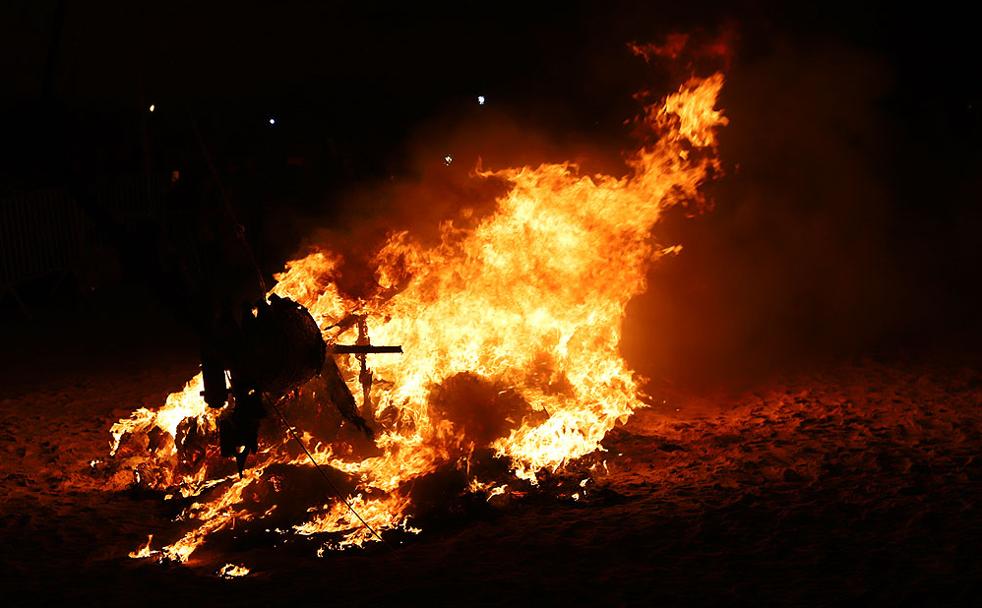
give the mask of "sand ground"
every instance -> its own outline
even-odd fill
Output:
[[[184,567],[126,557],[149,534],[169,527],[173,514],[157,494],[108,487],[89,464],[107,457],[110,424],[137,406],[158,404],[194,372],[194,354],[177,340],[148,343],[137,333],[100,351],[92,334],[58,350],[38,345],[6,350],[0,407],[0,569],[7,606],[65,601],[110,605],[164,604],[193,605],[424,603],[428,605],[601,603],[613,605],[742,604],[837,604],[850,599],[878,605],[941,605],[977,603],[982,586],[982,374],[970,364],[859,360],[792,375],[755,390],[715,396],[666,393],[606,438],[606,471],[598,472],[578,502],[561,493],[506,500],[431,528],[402,545],[315,556],[316,543],[299,540],[204,548]],[[246,564],[252,572],[242,579],[223,580],[214,573],[225,562]]]

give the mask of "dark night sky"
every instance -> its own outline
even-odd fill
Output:
[[[735,58],[722,101],[733,121],[721,144],[730,175],[716,186],[717,211],[688,223],[667,223],[664,238],[682,241],[688,252],[654,277],[652,294],[688,294],[672,307],[642,299],[637,318],[655,325],[667,352],[688,349],[708,367],[727,364],[751,342],[767,353],[762,366],[802,341],[822,352],[831,343],[863,346],[890,336],[949,335],[968,343],[978,332],[979,195],[980,65],[973,20],[952,2],[909,7],[821,3],[808,7],[783,3],[493,2],[382,3],[378,2],[100,2],[11,0],[0,9],[3,125],[0,192],[55,186],[78,157],[100,157],[99,172],[133,172],[141,159],[139,132],[148,102],[157,104],[155,135],[164,142],[173,126],[193,112],[220,160],[256,157],[271,167],[296,153],[329,159],[311,169],[316,179],[267,171],[256,204],[240,201],[265,265],[275,269],[301,238],[312,217],[335,219],[353,191],[387,179],[419,179],[445,146],[474,132],[499,131],[470,152],[508,162],[491,141],[505,138],[514,161],[539,160],[582,148],[615,149],[629,139],[622,121],[637,109],[629,94],[649,84],[650,71],[625,50],[629,40],[655,40],[671,31],[715,32],[726,26],[736,31]],[[475,95],[488,96],[487,115],[476,115]],[[52,38],[59,5],[64,9],[61,38]],[[274,114],[280,122],[274,131],[264,122]]]
[[[273,113],[309,113],[327,129],[358,131],[386,130],[390,147],[420,122],[482,92],[509,111],[555,123],[619,122],[630,108],[621,97],[638,86],[640,71],[627,57],[624,42],[655,39],[669,31],[713,30],[728,22],[740,32],[738,56],[745,61],[773,52],[776,40],[799,46],[842,45],[874,55],[891,81],[880,102],[892,135],[902,145],[939,147],[950,163],[961,166],[978,159],[966,133],[978,133],[980,96],[971,20],[953,5],[931,4],[931,10],[827,3],[805,8],[765,2],[713,3],[587,2],[550,3],[434,2],[421,6],[376,2],[183,2],[145,3],[12,0],[3,4],[0,70],[4,76],[3,107],[24,109],[41,96],[48,75],[52,100],[72,111],[97,115],[137,111],[149,99],[162,108],[191,106],[252,121]],[[52,44],[59,7],[63,10],[61,36]],[[848,81],[839,84],[841,95],[849,96]],[[17,132],[18,120],[7,120],[7,127]]]

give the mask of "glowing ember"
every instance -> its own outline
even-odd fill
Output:
[[[493,488],[490,492],[487,493],[486,501],[490,502],[493,497],[504,494],[508,485],[506,484]]]
[[[223,566],[217,573],[220,577],[228,579],[242,577],[248,575],[250,571],[247,567],[240,565],[236,565],[229,563]]]
[[[367,449],[342,433],[325,433],[314,424],[299,423],[305,408],[331,405],[316,379],[284,407],[321,466],[347,479],[347,500],[374,530],[420,531],[409,524],[411,482],[447,466],[468,470],[469,489],[491,497],[506,493],[505,480],[478,481],[469,470],[480,453],[506,459],[518,484],[535,484],[546,474],[599,449],[606,434],[640,407],[639,381],[617,351],[627,303],[645,289],[645,274],[652,260],[680,249],[656,247],[650,232],[668,206],[701,201],[699,188],[718,168],[715,131],[728,121],[715,106],[723,76],[689,80],[661,104],[646,108],[640,119],[658,139],[628,156],[626,176],[584,175],[570,163],[485,171],[478,177],[502,180],[510,187],[490,214],[467,228],[444,222],[439,245],[424,247],[407,232],[393,233],[375,255],[377,294],[361,301],[345,297],[336,287],[340,257],[325,250],[288,263],[272,293],[292,298],[308,307],[329,342],[354,343],[357,327],[339,322],[356,314],[363,319],[374,344],[402,344],[405,355],[378,355],[372,360],[371,419],[377,421],[376,445]],[[202,401],[200,374],[156,411],[142,408],[112,426],[111,450],[120,466],[138,471],[145,485],[197,499],[179,518],[188,531],[161,551],[166,558],[184,562],[211,535],[257,519],[287,516],[277,509],[276,493],[288,491],[281,471],[312,471],[310,464],[271,422],[253,466],[239,479],[215,453],[216,414]],[[322,550],[361,546],[374,538],[349,509],[318,486],[314,506],[285,526],[296,535],[324,535]],[[357,357],[342,355],[336,361],[354,394],[361,395]]]
[[[128,554],[130,558],[141,559],[151,557],[160,554],[160,551],[152,550],[151,547],[153,536],[151,533],[148,537],[146,544],[140,547],[135,551],[131,552]]]

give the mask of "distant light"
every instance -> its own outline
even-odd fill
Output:
[[[267,122],[271,125],[275,125],[276,124],[276,120],[274,117],[270,117]]]
[[[155,111],[155,105],[153,104],[151,104],[148,109],[149,109],[149,112],[152,113]]]
[[[484,105],[485,103],[485,98],[483,95],[479,95],[478,94],[477,99],[479,105]]]
[[[453,162],[454,159],[452,155],[448,154],[443,157],[443,160],[446,166],[450,166]]]

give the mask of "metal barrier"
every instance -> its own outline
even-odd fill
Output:
[[[92,237],[89,219],[65,189],[46,189],[0,198],[0,298],[6,293],[12,295],[27,313],[26,308],[17,293],[17,288],[25,282],[77,273],[80,264],[84,264]],[[160,220],[164,211],[164,179],[160,176],[127,175],[117,178],[96,193],[96,201],[105,213],[120,224],[143,220]]]

